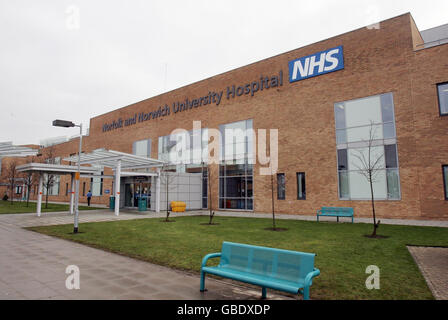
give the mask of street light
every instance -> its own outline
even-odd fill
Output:
[[[74,234],[78,233],[78,224],[79,202],[79,193],[80,171],[80,158],[82,147],[82,123],[78,125],[77,125],[70,121],[62,120],[54,120],[53,122],[53,126],[69,128],[70,127],[79,127],[80,129],[80,139],[79,143],[78,162],[78,171],[75,175],[75,206],[74,227]]]

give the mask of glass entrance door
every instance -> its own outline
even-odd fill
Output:
[[[125,207],[133,207],[134,189],[134,184],[125,184]]]
[[[137,182],[125,184],[125,206],[129,208],[138,208],[138,204],[140,197],[146,201],[146,206],[149,210],[150,206],[150,200],[151,194],[150,190],[151,184],[150,182],[141,182],[137,181]]]

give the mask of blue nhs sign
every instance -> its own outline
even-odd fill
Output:
[[[344,69],[343,47],[340,46],[335,48],[320,52],[304,57],[294,60],[289,62],[289,79],[290,83],[321,75],[339,70]]]

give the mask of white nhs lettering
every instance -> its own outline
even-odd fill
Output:
[[[342,46],[335,48],[306,57],[295,60],[289,63],[290,78],[290,82],[293,82],[305,79],[311,77],[339,70],[344,68],[343,55]]]

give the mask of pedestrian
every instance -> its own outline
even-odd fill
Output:
[[[90,203],[92,195],[91,191],[89,190],[87,194],[87,198],[88,206],[90,206]]]

